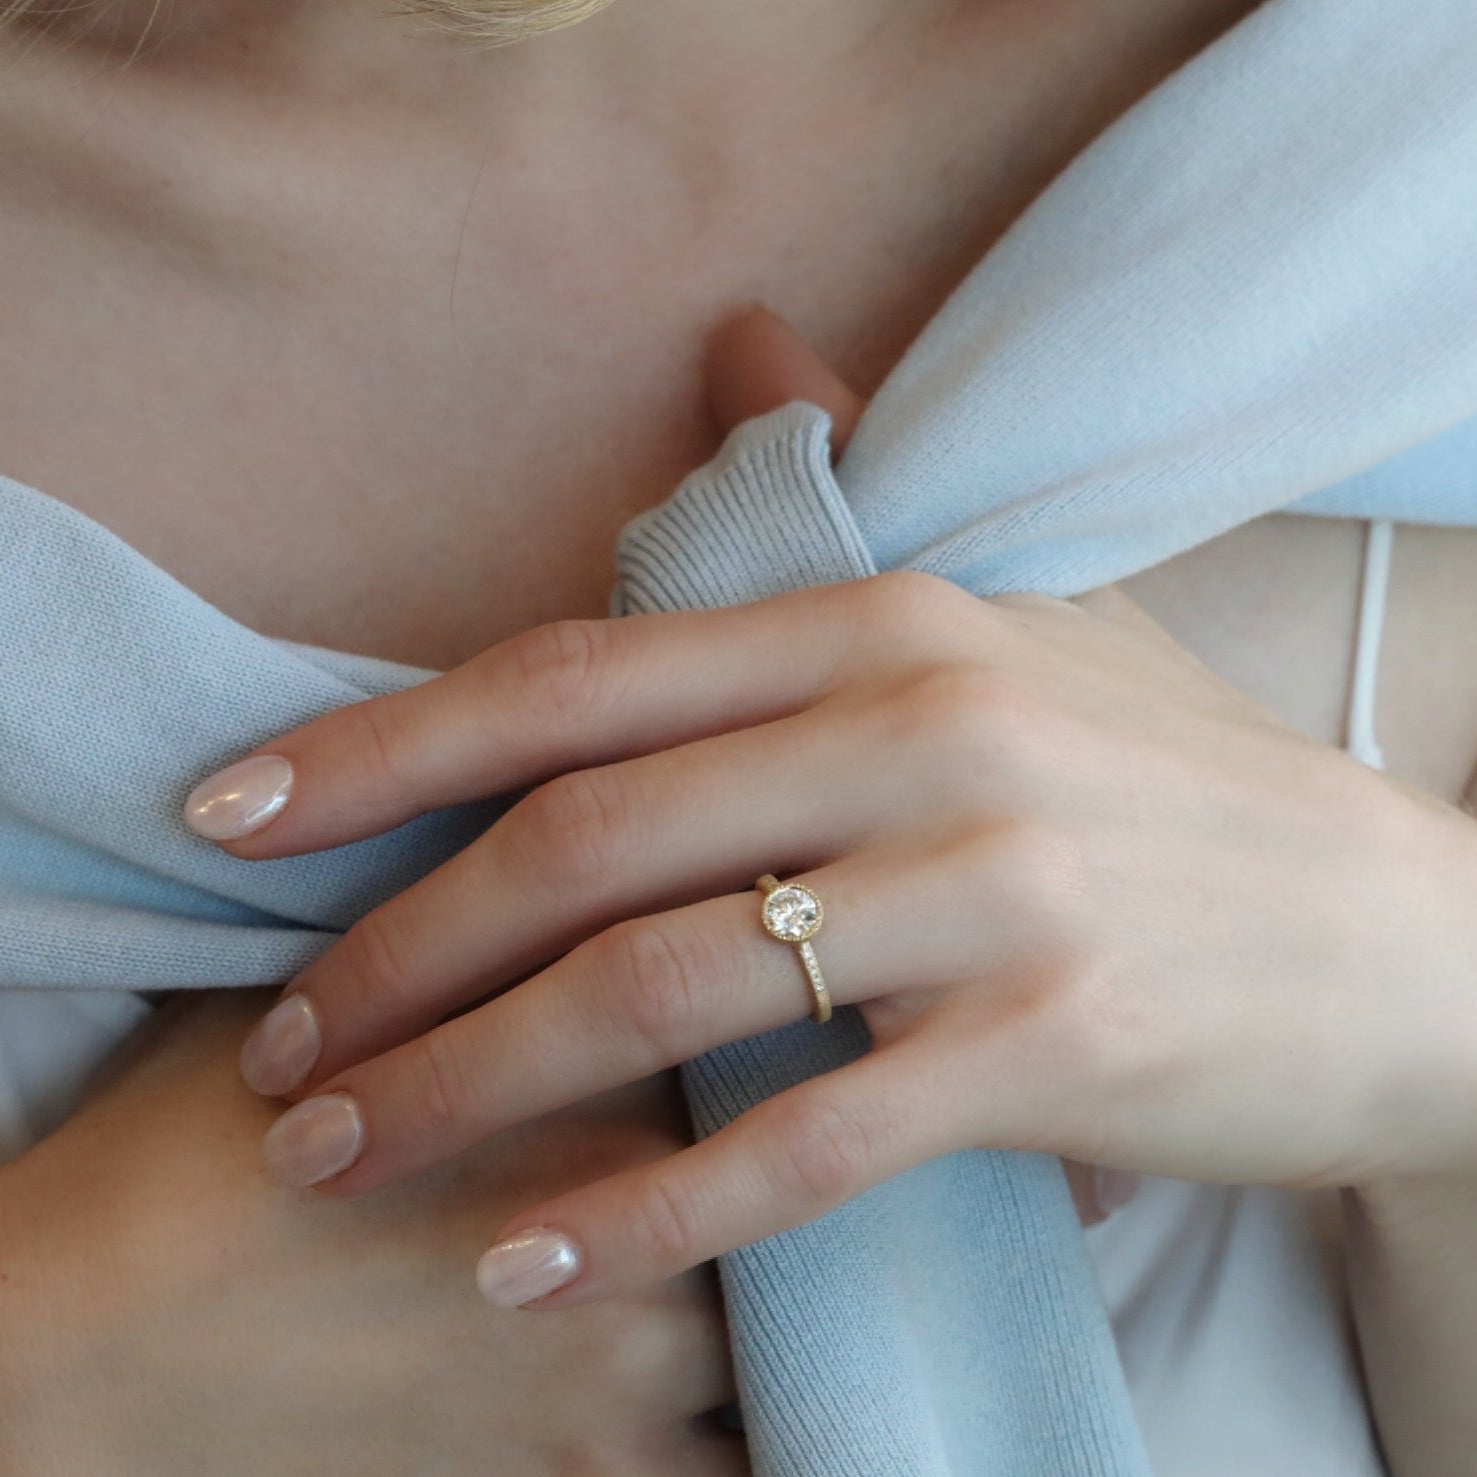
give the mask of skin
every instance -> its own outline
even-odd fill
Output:
[[[1030,197],[1117,111],[1235,13],[1225,0],[1135,0],[1057,36],[1077,7],[899,6],[895,0],[696,6],[677,0],[619,4],[571,31],[491,54],[382,16],[371,0],[249,6],[189,0],[143,49],[52,31],[0,46],[0,194],[27,225],[0,238],[7,297],[0,356],[4,472],[73,502],[254,630],[444,668],[533,623],[604,613],[615,532],[714,449],[700,387],[704,336],[756,298],[785,313],[861,393],[870,393],[939,304]]]
[[[0,1174],[0,1465],[7,1476],[212,1477],[351,1472],[361,1477],[484,1473],[493,1450],[500,1470],[526,1477],[569,1477],[569,1473],[733,1477],[748,1470],[741,1441],[703,1414],[732,1396],[722,1321],[713,1316],[709,1278],[689,1277],[544,1330],[465,1297],[465,1265],[485,1222],[582,1175],[669,1154],[686,1139],[680,1112],[649,1084],[528,1125],[396,1190],[351,1204],[281,1193],[260,1170],[256,1143],[271,1111],[229,1080],[246,1022],[264,1006],[261,990],[177,999],[65,1126]]]
[[[1205,3],[905,9],[887,5],[701,7],[650,0],[533,47],[488,55],[417,37],[354,6],[194,4],[176,16],[171,44],[134,51],[142,7],[117,6],[104,33],[85,26],[6,42],[0,105],[0,174],[18,229],[0,237],[7,296],[0,374],[5,470],[74,502],[246,623],[275,634],[446,667],[533,625],[603,611],[613,531],[713,449],[697,371],[704,335],[755,296],[779,305],[852,386],[869,393],[953,284],[1055,170],[1136,95],[1246,7]],[[1347,522],[1269,518],[1137,576],[1123,586],[1189,649],[1306,736],[1337,742],[1360,531]],[[1401,530],[1381,691],[1391,772],[1452,801],[1471,770],[1477,719],[1477,539],[1455,530]],[[1462,1343],[1461,1308],[1430,1249],[1396,1232],[1400,1199],[1375,1236],[1382,1268],[1364,1341],[1385,1428],[1413,1472],[1436,1473],[1453,1406],[1393,1353],[1419,1339]],[[1471,1242],[1459,1194],[1419,1216],[1423,1236],[1451,1249]],[[94,1307],[119,1293],[107,1282],[87,1288]]]
[[[1026,595],[979,601],[929,576],[886,575],[723,610],[560,625],[523,634],[430,684],[329,715],[264,747],[296,775],[287,808],[230,850],[246,859],[290,855],[379,832],[425,810],[533,784],[534,792],[462,855],[359,923],[289,989],[310,1002],[324,1041],[301,1101],[273,1133],[324,1098],[352,1101],[363,1129],[357,1158],[316,1178],[332,1196],[371,1190],[537,1114],[808,1013],[793,960],[762,937],[742,878],[771,866],[817,890],[835,923],[822,948],[836,1002],[858,1004],[875,1042],[867,1058],[769,1100],[698,1146],[527,1208],[503,1227],[494,1249],[553,1232],[575,1249],[564,1282],[524,1306],[565,1309],[631,1290],[813,1217],[930,1156],[970,1147],[1028,1148],[1136,1172],[1347,1191],[1355,1228],[1359,1305],[1393,1458],[1404,1470],[1454,1471],[1465,1458],[1474,1349],[1463,1317],[1432,1297],[1438,1279],[1463,1265],[1477,1160],[1476,924],[1477,826],[1471,815],[1299,734],[1208,670],[1115,589],[1076,602]],[[805,392],[852,421],[856,403],[793,344],[794,389],[784,389],[785,328],[740,323],[725,348],[757,336],[756,376],[719,374],[719,407],[740,414]],[[1437,1349],[1452,1372],[1419,1388],[1387,1356],[1392,1332]],[[926,921],[902,936],[885,905],[901,895]],[[853,774],[889,777],[858,792]]]

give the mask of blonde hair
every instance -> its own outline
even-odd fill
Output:
[[[534,34],[561,29],[588,18],[609,4],[612,0],[395,0],[397,9],[444,23],[493,45],[507,45]]]
[[[450,27],[492,46],[509,45],[535,34],[566,28],[603,10],[612,0],[391,0],[394,8]],[[47,10],[66,9],[54,0],[0,0],[0,23],[29,13],[44,14]],[[155,9],[163,10],[164,0]]]

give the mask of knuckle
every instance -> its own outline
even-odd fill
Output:
[[[788,1105],[781,1127],[774,1171],[779,1191],[808,1205],[829,1206],[854,1195],[867,1183],[868,1168],[875,1160],[878,1147],[878,1129],[850,1110],[822,1097]]]
[[[1091,864],[1082,839],[1061,828],[1035,818],[1017,819],[994,826],[986,836],[985,882],[996,905],[1007,908],[1018,929],[1033,937],[1052,941],[1055,948],[1066,950],[1081,931],[1072,920],[1085,913],[1093,894]]]
[[[595,769],[570,771],[541,785],[520,803],[522,851],[536,858],[539,869],[552,872],[558,880],[575,883],[606,879],[629,857],[634,845],[633,810],[617,765]]]
[[[345,962],[352,985],[353,1002],[357,1012],[365,1014],[392,1013],[402,1008],[413,992],[413,975],[411,953],[400,925],[395,922],[393,912],[382,908],[366,914],[349,927],[340,946],[348,956]]]
[[[692,1197],[680,1184],[665,1174],[653,1175],[639,1204],[631,1233],[639,1260],[656,1266],[674,1270],[685,1267],[700,1258],[701,1220]]]
[[[697,1307],[679,1290],[684,1282],[665,1281],[599,1305],[586,1305],[582,1310],[601,1314],[580,1334],[581,1380],[589,1384],[589,1401],[600,1401],[610,1413],[631,1409],[631,1400],[655,1415],[654,1398],[674,1418],[699,1414],[727,1389],[730,1363],[726,1328],[716,1299],[705,1296]],[[622,1468],[623,1473],[646,1469]]]
[[[588,1432],[564,1432],[559,1439],[557,1465],[550,1470],[558,1477],[626,1477],[633,1471],[640,1470],[641,1455],[616,1438],[607,1430]],[[613,1424],[629,1417],[629,1411],[612,1406],[608,1411]],[[586,1374],[592,1372],[586,1367],[581,1344],[581,1357],[578,1362]]]
[[[618,1386],[624,1383],[622,1377],[644,1351],[646,1330],[641,1307],[628,1298],[585,1305],[580,1311],[579,1346],[582,1350],[581,1371],[587,1377]]]
[[[926,745],[931,752],[952,756],[962,747],[961,759],[996,755],[1031,726],[1034,717],[1031,700],[1020,690],[1020,684],[1000,670],[975,661],[931,663],[911,672],[898,690],[890,694],[887,704],[895,741]]]
[[[414,761],[415,739],[403,718],[404,706],[390,699],[376,698],[358,705],[354,710],[357,728],[355,751],[363,755],[377,785],[391,793],[401,789]]]
[[[857,588],[853,616],[861,634],[869,644],[897,644],[900,638],[934,644],[941,638],[957,646],[962,625],[977,620],[985,605],[965,590],[942,577],[915,570],[888,571],[862,581]]]
[[[461,1053],[443,1031],[432,1031],[418,1043],[413,1059],[412,1099],[422,1124],[434,1130],[448,1131],[462,1124],[473,1101],[472,1087],[466,1063]]]
[[[588,711],[599,693],[616,622],[570,618],[547,623],[521,633],[511,639],[507,653],[519,683],[518,702],[529,705],[543,718],[559,724]]]
[[[1075,893],[1084,879],[1085,849],[1081,840],[1066,829],[1037,817],[1015,819],[998,827],[990,840],[997,876],[1016,879],[1029,886],[1054,895]]]
[[[906,569],[883,572],[870,581],[878,615],[894,627],[927,626],[941,621],[951,624],[965,610],[974,610],[979,604],[978,600],[958,585],[940,576],[917,570]]]
[[[608,995],[612,1009],[621,1013],[628,1029],[632,1028],[667,1060],[682,1060],[702,1037],[701,1026],[707,1014],[716,962],[714,953],[695,930],[676,928],[649,918],[617,925],[606,934]]]

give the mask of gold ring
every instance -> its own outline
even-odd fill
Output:
[[[794,882],[782,884],[770,873],[758,878],[755,886],[765,893],[760,918],[767,932],[777,940],[796,946],[813,998],[811,1020],[822,1025],[832,1016],[832,1004],[830,994],[809,940],[819,931],[823,916],[821,900],[810,887]]]

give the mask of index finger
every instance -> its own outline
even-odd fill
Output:
[[[415,687],[336,710],[269,742],[197,786],[184,805],[187,825],[243,858],[281,857],[338,845],[387,830],[429,810],[532,786],[559,773],[631,757],[788,715],[815,701],[835,684],[852,648],[861,641],[871,664],[902,645],[906,632],[895,618],[899,584],[916,593],[921,583],[952,593],[925,598],[973,599],[930,575],[897,574],[811,587],[737,607],[551,622],[505,640],[450,672]]]

